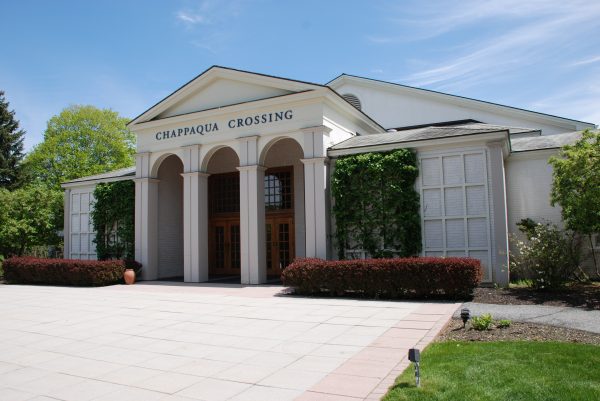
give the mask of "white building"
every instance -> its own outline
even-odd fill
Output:
[[[136,228],[135,256],[143,265],[143,278],[150,280],[180,276],[187,282],[202,282],[214,275],[239,276],[242,283],[262,284],[295,257],[334,258],[337,253],[331,235],[332,220],[329,181],[337,157],[349,154],[407,148],[417,151],[420,173],[416,186],[421,198],[422,254],[436,256],[470,256],[480,259],[485,267],[485,282],[508,283],[508,234],[517,231],[515,223],[525,217],[560,222],[560,210],[549,205],[551,169],[546,160],[563,144],[574,141],[582,129],[595,128],[593,124],[482,101],[343,74],[325,85],[315,84],[215,66],[207,70],[128,123],[137,138],[136,167],[65,182],[65,256],[92,260],[95,256],[89,212],[96,183],[119,180],[134,180],[136,188],[135,222]]]

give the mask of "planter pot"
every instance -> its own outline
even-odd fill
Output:
[[[124,273],[124,280],[127,285],[130,285],[135,283],[135,277],[136,279],[135,271],[132,269],[126,269]]]

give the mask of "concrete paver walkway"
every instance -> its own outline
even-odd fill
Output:
[[[508,319],[516,321],[537,323],[588,331],[596,333],[600,333],[600,311],[594,310],[586,310],[570,307],[558,307],[538,305],[503,305],[466,302],[463,307],[470,309],[472,315],[480,315],[484,313],[490,313],[494,318],[501,319]],[[459,316],[461,310],[456,310],[455,317]]]
[[[277,296],[282,287],[243,287],[232,285],[186,285],[175,283],[141,283],[134,286],[116,286],[100,288],[80,288],[0,285],[0,400],[126,401],[133,400],[189,401],[193,400],[274,401],[298,400],[307,401],[350,401],[379,399],[406,365],[407,349],[416,345],[422,348],[437,334],[460,304],[397,302],[307,298]]]

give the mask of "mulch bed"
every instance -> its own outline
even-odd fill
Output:
[[[512,322],[509,328],[495,328],[485,331],[478,331],[471,328],[469,322],[464,330],[461,319],[452,319],[437,337],[436,341],[482,341],[486,342],[493,341],[556,341],[600,345],[600,334],[578,330],[532,323]]]
[[[472,302],[492,304],[515,305],[538,305],[568,307],[576,307],[591,310],[600,310],[600,282],[586,284],[578,283],[570,285],[561,290],[549,291],[537,291],[526,287],[496,288],[476,288]]]

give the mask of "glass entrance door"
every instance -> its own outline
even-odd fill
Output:
[[[213,276],[239,276],[241,261],[240,243],[239,196],[239,173],[212,174],[209,178],[209,233],[208,237],[209,255],[209,274]]]
[[[241,262],[240,243],[240,229],[239,220],[225,219],[214,219],[211,223],[209,229],[209,249],[211,250],[209,261],[209,273],[212,275],[239,275]]]
[[[266,216],[266,252],[267,276],[279,276],[284,268],[291,263],[295,255],[293,216]]]

